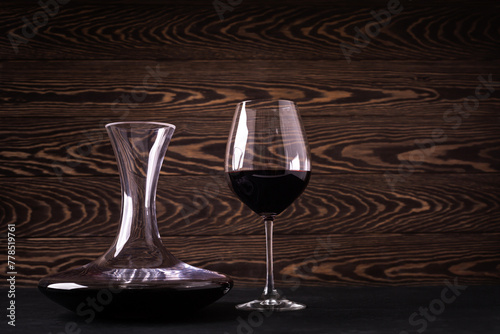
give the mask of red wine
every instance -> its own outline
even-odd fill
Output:
[[[305,189],[310,177],[310,171],[271,170],[247,170],[227,173],[228,182],[231,186],[233,191],[240,199],[243,202],[255,212],[260,215],[277,215],[287,208]]]
[[[87,319],[93,319],[93,317],[106,317],[138,319],[178,317],[180,315],[188,316],[193,312],[213,302],[223,296],[232,287],[232,282],[224,284],[213,284],[206,288],[195,289],[159,288],[152,288],[98,289],[94,288],[66,290],[45,288],[38,287],[40,291],[54,301],[64,306],[78,315]]]

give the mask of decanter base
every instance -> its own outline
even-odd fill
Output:
[[[136,319],[162,318],[167,319],[173,316],[189,316],[190,313],[200,309],[214,302],[226,294],[232,288],[232,281],[224,284],[218,284],[203,288],[190,289],[162,288],[153,288],[97,289],[89,288],[65,290],[39,287],[40,291],[50,299],[90,321],[95,317],[102,317]]]
[[[232,279],[223,274],[191,266],[179,261],[176,265],[165,268],[115,268],[99,266],[99,259],[86,265],[42,278],[38,286],[39,290],[50,299],[85,318],[106,317],[135,319],[140,318],[167,318],[172,315],[189,315],[189,312],[195,311],[214,302],[229,292],[233,285]]]

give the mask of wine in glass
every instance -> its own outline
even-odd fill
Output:
[[[279,214],[295,201],[305,189],[308,183],[310,175],[310,152],[304,130],[297,107],[293,101],[285,100],[253,100],[241,102],[237,106],[226,148],[225,167],[226,177],[230,186],[239,199],[262,218],[265,224],[266,240],[266,258],[267,266],[266,285],[263,293],[259,299],[235,306],[239,310],[278,311],[287,311],[304,309],[305,305],[288,300],[280,296],[274,287],[272,245],[273,223],[275,216]]]

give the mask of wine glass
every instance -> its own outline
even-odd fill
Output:
[[[285,299],[279,295],[274,286],[272,244],[273,222],[276,216],[288,207],[303,192],[307,185],[310,177],[310,152],[305,133],[297,107],[293,101],[285,100],[251,100],[238,103],[234,117],[226,149],[225,164],[225,170],[226,178],[233,191],[248,207],[261,216],[265,224],[266,242],[266,285],[261,298],[235,306],[238,310],[277,311],[287,311],[304,309],[305,305]]]

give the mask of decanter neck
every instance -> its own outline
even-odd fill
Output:
[[[118,248],[122,248],[125,243],[130,240],[142,240],[148,244],[152,244],[154,239],[159,239],[160,237],[157,225],[156,214],[156,192],[158,176],[143,177],[131,171],[122,171],[121,176],[121,198],[122,204],[119,232],[117,238],[117,242]]]
[[[113,245],[107,253],[106,259],[115,258],[115,262],[130,261],[132,257],[145,262],[151,262],[146,265],[157,265],[158,261],[163,262],[166,252],[161,242],[156,219],[156,192],[159,175],[164,156],[175,128],[162,125],[159,123],[128,122],[124,123],[111,123],[107,128],[117,160],[120,177],[122,198],[120,224],[117,237]]]

